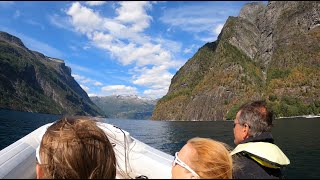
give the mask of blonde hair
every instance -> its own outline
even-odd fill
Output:
[[[192,166],[196,172],[201,178],[206,179],[232,179],[232,158],[230,154],[230,148],[224,143],[207,138],[201,138],[198,137],[190,139],[187,143],[193,147],[196,152],[195,156],[190,157],[190,161]]]
[[[67,118],[63,118],[56,122],[48,128],[42,139],[40,146],[40,154],[41,164],[39,164],[43,177],[40,178],[61,179],[78,179],[82,178],[89,179],[95,179],[97,178],[108,179],[116,177],[116,160],[113,148],[108,138],[102,129],[101,129],[96,125],[96,121],[86,117],[69,117]]]

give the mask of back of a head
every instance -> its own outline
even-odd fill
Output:
[[[207,138],[191,138],[188,142],[196,151],[196,155],[189,159],[195,169],[195,170],[200,176],[201,178],[208,179],[232,179],[232,159],[230,154],[228,145],[224,143]]]
[[[97,126],[95,121],[87,117],[71,117],[67,118],[63,118],[56,122],[48,128],[42,139],[40,147],[40,156],[41,162],[40,167],[43,174],[43,178],[66,179],[80,179],[84,178],[88,179],[105,178],[115,178],[116,174],[116,160],[112,145],[103,130]]]
[[[249,133],[250,136],[254,136],[259,134],[263,132],[271,132],[272,124],[272,122],[274,118],[273,112],[268,108],[265,101],[256,101],[248,103],[247,103],[243,105],[239,108],[240,114],[239,119],[239,123],[242,124],[246,123],[250,126]]]

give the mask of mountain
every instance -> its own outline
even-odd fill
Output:
[[[291,116],[320,113],[320,6],[320,2],[278,1],[271,1],[265,6],[262,2],[247,4],[242,8],[238,17],[229,17],[215,42],[209,43],[200,48],[192,58],[187,61],[173,77],[167,94],[158,101],[152,116],[153,120],[220,120],[233,119],[239,106],[248,101],[264,99],[273,110],[277,116]]]
[[[103,114],[99,108],[90,100],[87,94],[74,79],[71,75],[71,69],[65,65],[64,61],[59,59],[48,57],[38,52],[30,50],[26,47],[20,39],[5,32],[0,32],[0,108],[22,111],[54,114],[83,115],[90,115],[94,116]]]
[[[93,102],[110,118],[119,119],[150,119],[153,111],[156,104],[157,100],[150,99],[136,96],[128,96],[112,95],[114,96],[97,97],[99,96],[90,97]]]

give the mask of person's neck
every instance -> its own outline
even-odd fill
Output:
[[[274,143],[274,140],[272,135],[271,132],[263,132],[258,134],[257,134],[253,136],[250,136],[241,142],[242,145],[242,143],[253,142],[265,142]]]

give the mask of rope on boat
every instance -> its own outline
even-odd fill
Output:
[[[118,127],[113,125],[114,127],[118,129],[123,133],[124,137],[124,151],[125,155],[124,153],[125,159],[125,171],[128,177],[129,176],[131,178],[128,172],[128,167],[127,167],[129,159],[127,155],[128,154],[127,151],[127,142],[128,144],[127,138],[125,133],[122,129]]]

